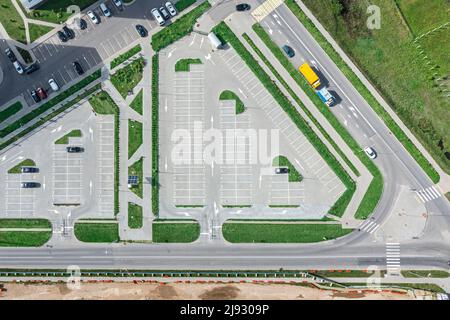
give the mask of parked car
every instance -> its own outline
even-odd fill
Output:
[[[99,24],[100,22],[100,20],[96,13],[95,13],[92,11],[88,11],[87,14],[88,16],[94,24]]]
[[[66,42],[68,41],[67,37],[64,32],[63,33],[60,29],[57,33],[58,37],[61,41],[62,42]]]
[[[287,45],[283,45],[282,48],[285,53],[291,58],[295,56],[295,52],[291,47]]]
[[[31,90],[30,94],[33,100],[37,103],[39,103],[41,100],[37,94],[36,90],[32,89],[34,90]]]
[[[151,13],[156,20],[159,24],[161,26],[162,26],[166,23],[165,22],[164,18],[163,18],[158,10],[159,9],[153,8],[151,11]]]
[[[236,10],[239,11],[245,11],[250,10],[251,6],[249,4],[244,3],[236,5]]]
[[[100,5],[100,8],[103,13],[106,16],[104,17],[109,17],[111,16],[111,12],[104,2],[103,1]]]
[[[171,16],[168,12],[164,6],[161,6],[159,9],[160,12],[165,20],[167,20],[171,18]]]
[[[24,72],[24,70],[20,62],[16,61],[14,62],[13,63],[13,64],[16,70],[19,74],[23,74]]]
[[[367,155],[372,159],[374,159],[378,156],[377,155],[374,149],[370,147],[366,147],[364,150]]]
[[[66,149],[68,153],[79,153],[84,151],[84,148],[77,146],[68,146]]]
[[[60,88],[56,81],[52,78],[48,80],[48,83],[53,91],[58,91]]]
[[[21,173],[35,173],[39,172],[39,169],[36,167],[21,167]]]
[[[16,58],[16,57],[12,50],[10,48],[6,48],[8,49],[5,49],[5,53],[11,62],[13,63],[18,60]]]
[[[78,27],[81,29],[79,30],[83,30],[87,28],[87,23],[84,19],[80,18],[78,21]]]
[[[66,26],[64,26],[62,30],[65,35],[68,39],[74,39],[75,35],[74,31]]]
[[[25,68],[24,71],[27,73],[25,74],[30,74],[40,69],[39,64],[35,63]]]
[[[165,3],[165,6],[169,12],[172,17],[176,16],[177,12],[173,4],[169,1]]]
[[[41,87],[40,87],[36,89],[36,91],[40,99],[43,100],[47,98],[47,94],[45,90]]]
[[[136,29],[138,33],[141,37],[146,37],[148,34],[148,32],[144,26],[138,24],[138,25],[135,26]]]
[[[83,75],[84,73],[84,71],[80,63],[76,61],[75,60],[72,64],[74,68],[74,69],[77,73],[79,75]]]
[[[276,174],[285,174],[289,173],[289,169],[286,167],[278,167],[280,168],[276,168],[275,171]]]
[[[123,5],[121,0],[113,0],[113,2],[117,8],[121,11],[123,10]]]
[[[40,186],[40,184],[36,182],[21,182],[21,188],[39,188]]]

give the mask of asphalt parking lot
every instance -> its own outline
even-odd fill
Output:
[[[25,189],[20,186],[22,182],[39,182],[38,174],[6,174],[6,177],[4,185],[5,191],[5,201],[1,201],[5,204],[4,213],[6,217],[10,216],[24,218],[34,217],[35,212],[35,206],[36,194],[40,190],[36,188]]]

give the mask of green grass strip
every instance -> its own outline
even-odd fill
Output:
[[[222,92],[219,97],[219,100],[234,100],[235,102],[236,115],[239,114],[243,113],[245,111],[245,107],[243,102],[241,100],[237,94],[230,90],[226,90]]]
[[[11,174],[20,174],[21,172],[21,167],[26,167],[30,166],[31,167],[35,167],[36,165],[36,163],[31,159],[25,159],[15,166],[8,170],[8,173]]]
[[[142,144],[143,140],[143,126],[141,122],[129,119],[128,122],[128,145],[129,143],[128,150],[128,158],[130,159],[139,148]]]
[[[302,224],[250,223],[237,223],[227,222],[222,225],[222,230],[225,240],[234,243],[307,243],[318,242],[337,238],[348,234],[354,230],[350,229],[342,229],[341,224]]]
[[[155,216],[158,216],[159,212],[159,145],[159,57],[156,53],[152,58],[152,211]]]
[[[302,24],[304,25],[326,53],[331,58],[341,71],[358,91],[365,100],[384,122],[390,130],[435,184],[440,181],[440,176],[430,163],[413,143],[389,114],[379,103],[357,76],[334,49],[332,46],[320,32],[302,10],[294,0],[286,0],[285,3]]]
[[[288,181],[291,182],[301,182],[303,179],[303,177],[287,158],[287,157],[281,155],[274,158],[273,162],[273,166],[286,167],[287,167],[289,171],[288,176]]]
[[[200,235],[200,226],[197,222],[181,223],[183,222],[169,223],[166,222],[162,223],[155,223],[155,221],[152,225],[152,232],[153,242],[162,243],[189,243],[194,241],[198,239]]]
[[[129,92],[133,90],[136,85],[142,80],[144,67],[145,65],[145,61],[142,57],[135,60],[126,66],[120,69],[113,74],[110,78],[111,82],[116,88],[124,99],[127,96]]]
[[[52,226],[49,220],[45,219],[0,219],[0,228],[47,228],[51,230]]]
[[[119,242],[119,232],[117,223],[75,223],[74,230],[75,235],[78,240],[84,242],[106,243]]]
[[[82,137],[82,132],[80,131],[82,130],[76,129],[74,130],[73,130],[62,137],[55,141],[55,144],[68,144],[69,142],[69,138],[72,137]]]
[[[190,70],[190,65],[193,64],[202,64],[202,62],[200,59],[196,58],[197,59],[192,58],[188,58],[186,59],[181,59],[176,62],[175,67],[175,72],[189,72]]]
[[[48,101],[37,108],[31,111],[24,116],[1,130],[0,131],[0,138],[4,138],[4,137],[25,125],[56,105],[75,93],[88,85],[97,79],[101,77],[101,73],[99,69],[92,74],[77,83],[57,96]],[[64,109],[64,106],[60,107]]]
[[[372,174],[373,178],[354,216],[359,219],[365,219],[373,212],[381,197],[383,189],[383,178],[379,170],[363,151],[356,141],[342,125],[336,117],[331,111],[321,100],[305,79],[291,63],[288,58],[284,55],[282,50],[275,44],[265,30],[258,24],[254,24],[253,29],[260,38],[284,67],[286,70],[308,96],[317,108],[324,116],[353,152]]]
[[[140,159],[131,165],[128,169],[128,175],[130,175],[137,176],[139,181],[137,185],[130,188],[130,190],[142,199],[143,197],[143,158],[141,157]]]
[[[175,6],[177,11],[180,12],[184,10],[196,2],[196,0],[181,0],[177,2],[176,1]]]
[[[163,29],[152,36],[151,44],[155,52],[157,52],[192,32],[195,21],[207,10],[212,6],[206,1],[188,13],[184,15],[168,26]]]
[[[111,61],[110,68],[111,69],[113,69],[119,65],[135,55],[140,52],[141,52],[142,48],[140,44],[138,44],[126,52],[120,55]]]
[[[39,247],[43,245],[49,241],[52,235],[52,230],[48,231],[41,231],[37,232],[29,231],[8,231],[6,232],[0,231],[0,247]]]
[[[137,94],[133,100],[130,105],[131,108],[141,115],[143,115],[143,89],[141,89],[138,94]]]
[[[355,191],[355,183],[334,156],[316,134],[305,120],[301,116],[285,95],[281,91],[239,40],[224,22],[222,22],[214,28],[214,32],[221,37],[226,42],[230,43],[251,70],[291,119],[294,123],[305,136],[343,183],[347,189],[343,194],[336,202],[328,213],[338,216],[342,216]]]
[[[143,212],[142,207],[136,204],[132,203],[128,203],[128,227],[132,229],[137,229],[142,228],[143,224]]]
[[[21,102],[19,101],[18,101],[13,104],[0,112],[0,123],[1,123],[7,119],[21,110],[22,108],[23,107]]]

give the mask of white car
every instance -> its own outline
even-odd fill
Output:
[[[155,19],[156,19],[160,26],[163,26],[165,22],[164,18],[163,18],[158,10],[159,9],[153,8],[151,11],[151,13]]]
[[[20,62],[16,61],[14,62],[13,63],[13,64],[16,70],[19,74],[23,74],[24,72],[22,65],[21,66]]]
[[[123,5],[121,0],[113,0],[113,2],[115,5],[119,10],[123,10]]]
[[[176,15],[177,13],[177,12],[175,8],[171,2],[169,1],[165,3],[165,6],[169,12],[172,17]]]
[[[52,78],[48,80],[48,83],[53,91],[58,91],[60,88],[56,81]]]
[[[110,17],[111,15],[111,13],[109,9],[103,1],[100,5],[100,8],[105,16],[106,17]]]
[[[98,24],[100,23],[100,21],[96,14],[92,11],[88,11],[87,14],[89,18],[90,18],[93,23]]]
[[[374,149],[370,147],[366,147],[364,150],[367,155],[372,159],[374,159],[378,156],[377,155]]]

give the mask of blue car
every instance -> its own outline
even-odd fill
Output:
[[[285,44],[282,48],[287,55],[291,58],[295,56],[295,52],[290,46],[286,45]]]

